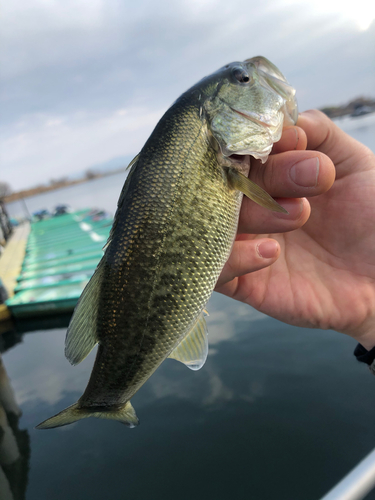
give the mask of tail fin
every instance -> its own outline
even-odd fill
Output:
[[[129,400],[125,405],[118,409],[105,411],[93,411],[83,407],[79,407],[78,403],[76,403],[63,410],[54,416],[44,421],[35,427],[37,429],[49,429],[67,425],[84,418],[92,417],[116,420],[132,428],[138,425],[139,421],[134,410]]]

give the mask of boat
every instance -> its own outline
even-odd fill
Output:
[[[98,263],[103,254],[103,247],[108,238],[113,220],[111,216],[105,212],[93,209],[84,209],[72,212],[56,210],[53,215],[44,214],[40,218],[40,213],[30,222],[28,238],[24,240],[23,256],[19,268],[10,290],[8,285],[7,290],[10,297],[5,301],[5,305],[11,316],[15,318],[23,318],[72,312],[84,288],[93,274]]]

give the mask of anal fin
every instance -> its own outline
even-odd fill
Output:
[[[204,318],[204,313],[202,312],[197,319],[195,323],[190,331],[172,352],[169,356],[169,358],[179,361],[192,370],[199,370],[204,364],[207,358],[208,350],[208,339],[207,335],[208,331],[205,319]]]

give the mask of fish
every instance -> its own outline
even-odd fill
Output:
[[[77,402],[38,425],[38,429],[54,428],[92,417],[116,420],[130,427],[138,426],[139,421],[131,402],[132,397],[150,377],[166,358],[174,359],[197,371],[204,365],[208,351],[208,341],[205,308],[235,240],[243,194],[267,209],[286,212],[273,198],[248,178],[250,161],[240,161],[250,155],[264,163],[271,151],[273,144],[279,140],[284,126],[296,124],[298,112],[295,90],[276,66],[263,56],[257,56],[244,61],[228,64],[201,80],[178,98],[161,118],[140,152],[129,165],[129,172],[119,198],[117,210],[103,257],[77,303],[66,335],[65,354],[72,365],[78,364],[98,345],[94,366],[86,389]]]

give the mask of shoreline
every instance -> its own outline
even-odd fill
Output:
[[[52,191],[87,182],[96,179],[116,174],[125,171],[128,166],[117,168],[117,169],[105,172],[90,172],[89,176],[84,177],[77,179],[63,179],[52,184],[35,186],[30,188],[15,192],[3,197],[2,202],[9,203]],[[345,105],[331,106],[322,107],[320,110],[333,120],[337,119],[341,119],[345,117],[351,117],[355,118],[375,113],[375,100],[370,98],[360,97],[351,101]],[[363,114],[359,112],[361,109],[366,110]]]
[[[370,114],[375,112],[375,100],[371,98],[361,97],[352,100],[345,105],[329,106],[325,106],[319,109],[331,119],[347,116],[351,116],[355,118],[366,114]],[[362,114],[361,110],[366,112],[363,113]]]
[[[127,166],[114,170],[108,172],[92,174],[91,176],[73,180],[69,180],[67,179],[63,181],[57,182],[51,185],[43,185],[27,189],[12,193],[10,195],[3,197],[2,201],[6,203],[10,203],[16,201],[34,196],[47,192],[69,187],[73,185],[84,183],[100,178],[110,176],[122,172],[126,170]]]

